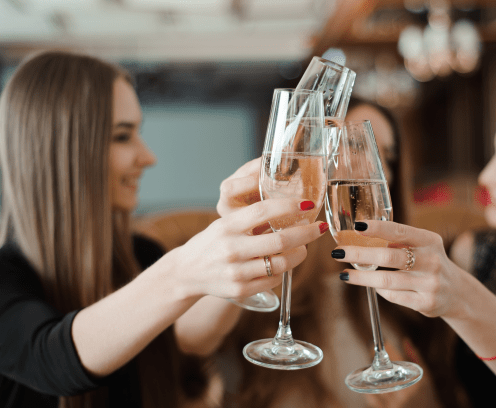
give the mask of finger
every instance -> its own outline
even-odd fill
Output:
[[[248,206],[228,215],[222,219],[218,220],[217,225],[223,226],[227,230],[235,233],[251,231],[254,228],[267,222],[275,220],[287,218],[290,216],[295,217],[294,222],[304,222],[308,215],[308,211],[315,208],[314,203],[307,200],[303,200],[294,198],[285,198],[283,199],[273,199],[261,201]]]
[[[256,294],[262,292],[266,291],[275,287],[281,284],[283,275],[279,274],[272,277],[267,277],[259,279],[255,279],[247,283],[244,283],[242,289],[238,293],[237,298],[245,298]]]
[[[322,236],[328,226],[327,224],[319,221],[306,226],[295,227],[283,230],[276,233],[257,235],[259,236],[247,236],[240,239],[238,245],[239,251],[231,251],[231,255],[234,252],[233,258],[238,260],[260,257],[266,255],[278,254],[307,244]]]
[[[291,249],[283,253],[272,255],[268,257],[269,267],[273,276],[280,275],[289,270],[292,269],[301,263],[307,257],[307,251],[305,245]],[[267,278],[268,274],[265,263],[264,257],[251,260],[242,264],[240,276],[243,279],[250,280],[260,278]]]
[[[380,238],[387,240],[393,243],[398,243],[416,247],[432,245],[433,244],[437,244],[442,241],[439,235],[430,231],[388,221],[368,220],[358,221],[355,224],[355,230],[364,236]]]
[[[417,292],[405,290],[401,291],[382,289],[377,289],[377,293],[385,299],[392,303],[394,303],[415,310],[419,311],[419,295]]]
[[[260,170],[261,162],[261,157],[252,160],[246,163],[242,166],[234,173],[225,180],[229,180],[235,178],[239,178],[254,175],[258,176]]]
[[[248,176],[240,178],[227,179],[223,181],[220,188],[221,194],[221,200],[226,202],[227,204],[238,207],[254,203],[260,201],[258,174],[255,176]]]
[[[371,271],[347,270],[340,274],[340,278],[347,283],[355,285],[370,287],[378,289],[383,289],[391,291],[414,291],[422,289],[422,282],[413,274],[400,271],[387,271],[381,270]]]
[[[383,267],[405,270],[410,270],[412,267],[408,268],[410,258],[406,248],[397,249],[387,248],[375,248],[355,246],[340,246],[332,251],[331,256],[339,262],[356,263],[360,264],[377,265]],[[421,250],[411,249],[410,251],[415,255],[415,262],[413,265],[413,269],[422,270],[422,267],[416,259],[423,260],[422,256],[417,256]]]

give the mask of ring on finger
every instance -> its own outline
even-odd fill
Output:
[[[413,248],[409,247],[407,248],[402,248],[405,250],[407,257],[406,266],[404,270],[409,271],[414,267],[416,258],[415,259],[415,255],[413,251]]]
[[[264,256],[264,260],[266,271],[268,277],[272,277],[273,275],[271,268],[270,257],[271,256]]]

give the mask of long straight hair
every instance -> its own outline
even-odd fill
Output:
[[[116,79],[123,78],[131,83],[131,77],[120,68],[92,57],[57,51],[50,51],[37,54],[21,64],[9,81],[0,99],[0,163],[2,171],[2,202],[0,244],[14,240],[39,275],[48,301],[59,310],[65,313],[91,305],[114,291],[139,273],[139,267],[134,257],[129,222],[130,213],[112,210],[109,191],[109,150],[112,125],[113,89]],[[61,406],[102,406],[103,397],[90,393],[82,396],[61,398]]]

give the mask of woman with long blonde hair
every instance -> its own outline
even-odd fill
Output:
[[[0,252],[0,407],[175,407],[184,396],[180,371],[183,366],[181,350],[200,350],[199,354],[208,354],[224,337],[225,316],[235,307],[221,298],[248,296],[279,285],[283,271],[300,264],[306,255],[305,245],[321,235],[327,225],[318,222],[273,235],[255,236],[248,232],[271,219],[304,210],[299,200],[272,200],[251,205],[214,222],[184,245],[166,253],[153,242],[132,234],[130,226],[131,213],[136,204],[140,175],[157,160],[140,137],[141,109],[129,75],[118,67],[89,56],[54,51],[37,54],[21,64],[7,84],[0,100],[0,162],[2,174],[2,194]],[[199,303],[207,313],[200,317],[186,311]],[[264,256],[269,256],[273,277],[267,277]],[[182,321],[182,329],[174,335],[173,324]]]

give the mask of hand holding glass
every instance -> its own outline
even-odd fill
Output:
[[[328,168],[328,185],[326,199],[326,215],[332,235],[338,245],[347,245],[371,247],[387,247],[389,242],[382,239],[365,237],[354,230],[354,221],[375,220],[392,220],[392,209],[389,192],[371,125],[369,121],[359,121],[357,122],[346,122],[333,146],[334,150],[329,157]],[[381,393],[399,390],[414,384],[421,379],[423,372],[422,368],[416,364],[408,362],[391,362],[384,347],[380,323],[376,291],[372,288],[367,288],[367,292],[375,347],[375,356],[371,365],[352,372],[345,378],[345,383],[351,390],[362,393]],[[352,264],[355,269],[371,271],[377,269],[377,265]]]
[[[321,92],[304,90],[298,91],[291,89],[275,89],[262,159],[260,174],[260,189],[262,200],[289,197],[297,197],[303,200],[311,200],[315,205],[314,209],[289,218],[272,220],[270,224],[273,231],[289,228],[314,222],[322,206],[326,187],[326,144],[324,134],[323,98]],[[273,369],[290,370],[305,368],[318,364],[322,360],[323,354],[319,348],[311,344],[293,339],[290,323],[291,270],[283,273],[281,308],[279,328],[274,338],[255,341],[245,346],[243,354],[252,363]]]

